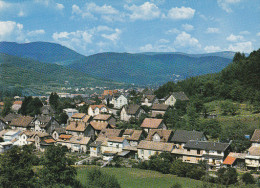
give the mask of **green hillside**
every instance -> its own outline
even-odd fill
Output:
[[[67,85],[67,87],[72,87],[103,86],[108,86],[106,85],[115,86],[121,86],[122,84],[114,82],[106,81],[101,79],[95,78],[84,73],[69,69],[69,68],[54,64],[43,63],[29,59],[21,58],[4,54],[0,54],[0,86],[5,87],[13,87],[20,88],[27,92],[31,94],[37,93],[41,93],[58,89]]]

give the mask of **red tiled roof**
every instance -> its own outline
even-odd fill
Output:
[[[47,139],[45,140],[44,141],[44,142],[49,143],[55,143],[56,141],[52,139]]]
[[[230,165],[231,165],[235,162],[236,158],[229,156],[227,156],[223,163],[223,164]]]
[[[73,136],[71,135],[67,135],[63,134],[59,136],[59,139],[69,139]]]
[[[22,105],[22,101],[14,101],[13,104],[17,104]]]

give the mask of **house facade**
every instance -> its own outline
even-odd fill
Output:
[[[141,115],[142,114],[146,112],[142,109],[142,107],[136,104],[129,104],[131,105],[123,106],[120,112],[120,119],[121,121],[125,121],[128,122],[131,118],[138,119]]]
[[[111,103],[112,104],[114,105],[114,108],[119,109],[125,105],[129,104],[128,103],[128,102],[127,98],[123,95],[122,94],[116,97],[113,97]]]
[[[104,105],[90,105],[88,109],[88,114],[89,116],[93,116],[103,113],[107,113],[109,112],[107,107]]]

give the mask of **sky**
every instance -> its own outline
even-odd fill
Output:
[[[0,41],[9,41],[23,43],[38,41],[54,42],[70,48],[84,55],[89,55],[102,52],[127,52],[131,53],[148,52],[180,52],[196,54],[223,51],[237,51],[249,53],[260,48],[260,0],[152,0],[148,1],[138,0],[33,0],[0,0]]]

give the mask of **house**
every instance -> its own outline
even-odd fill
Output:
[[[70,149],[71,152],[85,153],[87,152],[88,148],[89,145],[92,141],[91,137],[77,136],[72,136],[69,141],[71,146]]]
[[[19,130],[5,130],[7,131],[3,134],[3,138],[4,142],[11,142],[15,145],[19,145],[18,139],[19,141],[19,134],[23,131]]]
[[[95,134],[95,129],[87,123],[79,121],[70,121],[67,127],[66,128],[66,134],[70,134],[76,136],[81,136],[90,137],[94,138]]]
[[[153,105],[153,104],[158,102],[158,100],[155,95],[144,95],[142,99],[141,100],[141,105],[144,105],[149,107]]]
[[[123,133],[123,130],[119,129],[102,129],[98,137],[94,142],[90,144],[90,156],[95,157],[101,156],[104,151],[106,150],[108,138],[112,137],[121,137]]]
[[[55,128],[59,128],[61,127],[57,120],[53,117],[48,115],[40,115],[36,117],[32,122],[30,126],[31,126],[31,130],[34,131],[42,132],[46,132],[50,134],[54,131]]]
[[[52,133],[52,137],[56,140],[58,139],[61,134],[66,134],[66,128],[61,127],[59,128],[55,128]]]
[[[22,101],[14,101],[12,106],[11,109],[15,112],[19,112],[17,111],[21,108],[22,104]]]
[[[128,104],[128,100],[127,99],[124,95],[120,94],[122,95],[113,96],[113,97],[110,103],[114,105],[114,108],[119,109],[123,106]]]
[[[4,117],[1,118],[8,126],[14,118],[15,119],[23,115],[18,114],[10,113]]]
[[[4,130],[5,128],[6,130],[7,125],[4,120],[3,121],[0,117],[0,131]]]
[[[94,117],[92,121],[97,122],[106,122],[111,125],[114,125],[115,127],[116,121],[116,120],[112,115],[108,114],[99,114],[95,116]]]
[[[142,127],[147,133],[152,129],[162,129],[166,130],[167,128],[163,121],[163,119],[147,118],[145,118],[142,123],[141,125],[141,129]]]
[[[17,118],[12,120],[10,124],[11,129],[27,130],[30,129],[31,125],[31,124],[35,118],[34,117],[26,116],[21,116]]]
[[[245,166],[245,161],[246,153],[236,153],[230,152],[224,161],[223,164],[224,167],[232,167],[242,169],[240,170],[245,170],[246,164]]]
[[[203,132],[195,131],[180,130],[176,130],[173,135],[171,139],[169,140],[176,145],[178,149],[183,149],[183,147],[188,141],[193,140],[202,141],[206,141],[207,139]]]
[[[148,134],[148,135],[145,140],[149,141],[158,142],[169,142],[171,138],[173,135],[173,131],[171,130],[155,129],[151,129]]]
[[[136,104],[129,104],[131,105],[123,106],[120,112],[120,120],[123,121],[128,121],[131,119],[129,118],[138,119],[141,115],[142,114],[146,112],[141,108],[142,107]]]
[[[224,161],[224,160],[228,155],[230,151],[230,144],[228,143],[224,143],[214,142],[204,141],[190,140],[185,144],[183,154],[182,152],[183,158],[183,162],[192,163],[199,163],[199,161],[207,161],[208,165],[212,168],[216,167],[219,168]]]
[[[246,168],[250,170],[252,169],[253,170],[259,170],[260,164],[260,146],[252,146],[248,149],[248,153],[245,158]]]
[[[34,137],[36,134],[36,132],[35,131],[31,131],[27,130],[22,132],[19,134],[19,146],[21,146],[31,144],[35,142]]]
[[[7,141],[9,142],[0,142],[0,154],[12,148],[13,144],[14,143]]]
[[[255,129],[255,130],[252,136],[250,142],[251,140],[252,146],[260,146],[260,129]]]
[[[174,106],[177,100],[184,101],[188,101],[189,99],[185,94],[184,92],[173,92],[167,96],[162,100],[164,100],[164,104],[171,106]]]
[[[52,136],[47,133],[40,132],[36,132],[35,136],[34,137],[36,149],[37,149],[42,152],[44,152],[46,148],[52,145],[55,145],[53,144],[57,142],[52,138]]]
[[[93,116],[103,113],[107,113],[109,112],[107,107],[105,105],[101,104],[102,105],[89,105],[88,110],[88,114],[89,116]]]
[[[137,145],[138,145],[140,141],[144,139],[144,132],[142,130],[126,129],[123,134],[122,137],[125,137],[129,143],[131,145],[129,146],[137,147]]]
[[[68,109],[63,109],[63,112],[67,114],[69,118],[73,115],[77,113],[79,113],[78,110],[71,108],[66,108]]]
[[[45,105],[43,106],[42,106],[40,110],[41,110],[41,114],[44,115],[48,115],[52,116],[55,112],[51,106],[49,105]]]
[[[72,121],[83,121],[83,119],[86,118],[84,117],[88,115],[84,113],[76,113],[74,114],[70,117],[71,122]],[[90,117],[89,115],[88,117]]]
[[[164,116],[165,113],[169,110],[170,106],[165,104],[153,104],[152,106],[151,113],[152,111],[152,115],[150,116],[155,117],[159,115]]]
[[[149,160],[152,155],[159,154],[163,152],[171,152],[174,148],[175,147],[173,143],[156,142],[150,141],[142,140],[137,147],[138,158],[144,160]]]
[[[95,131],[95,135],[98,135],[101,131],[103,129],[111,129],[113,128],[109,123],[105,122],[99,122],[91,121],[90,124],[94,130]]]

